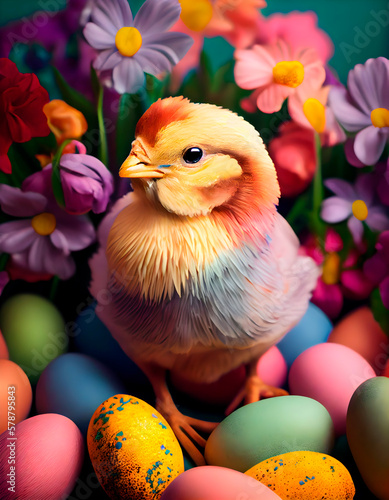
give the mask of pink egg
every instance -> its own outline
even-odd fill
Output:
[[[258,362],[257,367],[257,373],[260,378],[266,383],[273,386],[278,387],[282,387],[286,381],[287,375],[287,364],[284,358],[279,349],[275,346],[272,346],[266,353],[262,355]]]
[[[348,347],[333,343],[323,343],[311,347],[298,356],[291,368],[289,374],[289,387],[291,394],[309,397],[318,401],[327,409],[333,420],[336,433],[340,436],[346,432],[346,418],[348,405],[353,394],[357,387],[368,379],[375,377],[375,372],[369,363],[359,354]]]
[[[279,496],[266,486],[255,479],[238,471],[222,467],[214,466],[200,466],[186,471],[179,475],[166,489],[159,500],[259,500],[281,500]]]
[[[36,500],[40,499],[51,500],[60,500],[66,498],[72,490],[79,475],[83,463],[84,451],[83,439],[81,433],[75,424],[68,418],[58,414],[42,414],[27,419],[17,425],[13,436],[10,436],[8,431],[0,435],[0,499],[5,500]]]
[[[9,359],[9,354],[7,346],[3,336],[1,332],[0,333],[0,359]]]

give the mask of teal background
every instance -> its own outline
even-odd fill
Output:
[[[364,63],[369,57],[389,56],[389,0],[295,0],[268,0],[269,6],[262,10],[265,16],[278,12],[286,13],[292,10],[306,11],[313,10],[317,13],[320,27],[326,31],[332,39],[335,47],[335,54],[330,63],[337,73],[342,81],[346,81],[348,71],[358,63]],[[63,8],[66,4],[66,0],[26,0],[12,1],[0,0],[0,26],[31,15],[46,6],[48,10],[57,10]],[[231,57],[233,50],[223,39],[207,39],[205,46],[207,51],[212,55],[217,55],[221,65]],[[143,2],[142,0],[130,0],[131,9],[135,12]],[[374,16],[381,13],[383,21],[379,23]]]

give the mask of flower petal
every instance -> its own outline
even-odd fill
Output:
[[[329,285],[324,283],[321,278],[319,278],[315,289],[313,293],[311,301],[316,305],[331,318],[336,318],[340,314],[343,304],[343,296],[341,292],[340,288],[338,284]]]
[[[93,62],[93,67],[98,70],[101,71],[105,70],[109,70],[113,68],[120,63],[123,58],[116,48],[117,47],[106,49],[99,53],[96,58]]]
[[[372,125],[357,133],[355,138],[354,151],[357,158],[366,165],[374,165],[379,159],[385,147],[389,133],[389,128],[381,129],[375,127]]]
[[[106,49],[115,47],[115,37],[110,33],[106,31],[95,23],[88,22],[84,28],[83,33],[86,39],[90,45],[94,48],[98,50]]]
[[[294,92],[294,89],[283,85],[276,84],[272,84],[264,88],[257,98],[257,105],[260,110],[265,113],[271,113],[276,112],[280,110],[285,99]]]
[[[389,276],[388,276],[380,283],[379,288],[381,296],[382,302],[386,309],[389,309]]]
[[[358,64],[349,72],[347,85],[352,98],[363,112],[369,115],[373,109],[381,107],[388,107],[389,103],[387,95],[387,91],[389,83],[389,62],[386,58],[380,57],[381,58],[368,59],[365,64]]]
[[[189,36],[181,33],[173,32],[168,32],[166,33],[158,33],[147,36],[144,40],[144,47],[147,48],[153,49],[165,55],[170,60],[173,65],[177,64],[185,55],[193,44],[193,39]]]
[[[355,201],[357,196],[354,187],[348,182],[342,179],[335,178],[331,178],[324,181],[324,185],[333,192],[337,196],[351,202]]]
[[[340,279],[346,296],[355,300],[359,300],[366,299],[370,294],[374,286],[372,282],[368,279],[360,269],[354,269],[352,270],[346,270],[341,273]]]
[[[38,236],[31,247],[28,253],[27,260],[28,268],[37,273],[47,273],[56,275],[62,279],[68,279],[75,273],[75,265],[73,260],[71,257],[67,257],[62,251],[53,246],[49,238],[45,236]]]
[[[36,215],[44,211],[48,200],[41,194],[33,192],[24,192],[19,188],[12,187],[5,184],[0,184],[0,205],[3,211],[8,214],[17,217],[27,217]]]
[[[0,252],[11,253],[21,252],[28,248],[34,241],[37,236],[37,234],[31,226],[31,221],[27,219],[7,222],[0,225]]]
[[[145,80],[144,73],[138,62],[131,58],[124,58],[113,70],[113,85],[116,91],[121,94],[126,93],[134,93],[138,91],[143,85]]]
[[[343,198],[335,197],[331,197],[323,201],[321,209],[321,218],[325,221],[331,223],[335,223],[340,222],[344,220],[351,215],[351,203]]]
[[[389,217],[386,215],[381,207],[377,206],[378,207],[370,207],[366,221],[367,225],[374,231],[383,232],[381,231],[389,230]]]
[[[66,238],[62,232],[57,229],[50,235],[50,239],[53,245],[60,250],[66,255],[69,255],[70,253],[68,242]]]
[[[349,95],[344,87],[332,87],[329,94],[328,102],[337,119],[345,129],[351,132],[358,131],[366,127],[371,125],[370,112],[369,115],[365,114],[359,110],[350,102]]]
[[[93,225],[86,216],[70,216],[64,212],[61,218],[57,213],[57,228],[66,239],[67,241],[67,245],[70,251],[77,251],[86,248],[94,242],[96,238],[96,234]],[[60,245],[60,238],[55,237],[56,245]]]
[[[92,20],[98,24],[102,22],[101,26],[107,26],[107,21],[112,24],[111,32],[115,37],[117,30],[125,26],[132,27],[133,25],[133,18],[131,10],[127,0],[97,0],[96,6],[92,11]],[[107,19],[103,20],[101,15],[95,18],[95,12],[98,11]]]
[[[249,50],[239,50],[235,51],[236,62],[234,71],[236,83],[242,88],[247,89],[253,89],[270,84],[273,80],[273,75],[272,70],[276,63],[271,55],[267,52],[265,48],[257,45]]]
[[[360,168],[365,166],[356,156],[355,154],[354,147],[355,138],[348,138],[345,143],[344,147],[345,151],[345,153],[348,163],[349,163],[353,166]]]
[[[140,8],[134,19],[134,26],[141,32],[142,37],[152,30],[153,33],[167,31],[178,19],[180,17],[181,9],[179,2],[168,0],[147,0]]]
[[[352,234],[354,242],[359,246],[362,244],[362,241],[364,230],[362,222],[353,216],[351,216],[348,220],[347,224],[351,234]]]

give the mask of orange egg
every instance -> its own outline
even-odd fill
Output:
[[[15,363],[7,359],[0,359],[0,407],[2,410],[0,413],[0,433],[4,432],[27,417],[31,408],[32,398],[32,389],[27,376],[23,370]]]
[[[7,346],[3,336],[1,332],[0,333],[0,359],[9,359],[9,354]]]
[[[344,345],[356,351],[370,363],[377,374],[381,374],[385,367],[389,352],[389,338],[385,335],[377,321],[375,320],[372,312],[368,307],[364,306],[350,313],[336,325],[329,336],[328,341]]]

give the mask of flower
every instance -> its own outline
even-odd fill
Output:
[[[19,72],[15,64],[7,58],[0,58],[0,115],[2,118],[0,124],[0,169],[6,173],[11,173],[12,169],[11,163],[7,155],[9,148],[14,141],[20,143],[28,141],[33,137],[39,137],[48,135],[50,131],[47,124],[47,120],[42,109],[49,99],[47,91],[41,86],[37,77],[33,74],[23,74]]]
[[[303,192],[312,180],[316,169],[315,148],[313,131],[302,127],[295,123],[291,122],[284,122],[279,129],[279,136],[271,140],[269,144],[269,153],[275,165],[282,196],[293,197]]]
[[[85,154],[65,154],[61,156],[59,166],[60,178],[63,190],[65,203],[65,209],[68,213],[79,215],[87,213],[91,210],[95,213],[101,213],[105,211],[114,189],[114,184],[112,175],[102,162],[93,156]],[[44,193],[51,190],[52,165],[50,164],[41,171],[32,175],[26,180],[24,185],[27,189]]]
[[[328,94],[330,90],[330,86],[326,86],[319,88],[314,88],[307,85],[297,94],[295,99],[289,99],[288,104],[288,110],[292,119],[301,126],[312,129],[321,134],[321,141],[324,146],[332,146],[346,140],[346,135],[336,120],[333,111],[327,104]]]
[[[59,144],[68,139],[79,138],[87,131],[88,125],[84,116],[80,111],[69,105],[64,101],[57,99],[55,99],[44,105],[43,110],[45,113],[50,130],[54,133],[58,144]]]
[[[5,287],[9,281],[9,275],[7,271],[1,271],[0,274],[0,297]]]
[[[300,249],[300,253],[307,255],[314,259],[316,263],[322,267],[322,273],[317,282],[311,301],[325,312],[332,319],[337,317],[342,310],[344,297],[352,298],[355,300],[361,300],[367,298],[375,285],[366,277],[362,270],[356,267],[359,258],[362,253],[355,249],[351,250],[343,263],[338,253],[343,249],[343,242],[341,237],[332,228],[328,229],[325,237],[324,252],[320,249],[317,237],[310,235],[303,245]]]
[[[93,64],[98,71],[112,70],[112,79],[115,90],[121,94],[128,92],[133,93],[139,90],[144,82],[144,72],[156,76],[164,72],[170,72],[172,68],[186,53],[193,42],[190,37],[181,33],[171,32],[166,32],[175,22],[180,14],[180,6],[177,0],[146,0],[133,20],[131,10],[126,0],[97,0],[91,11],[91,21],[86,24],[83,33],[89,44],[100,52]]]
[[[255,93],[257,106],[262,111],[268,113],[279,111],[284,101],[287,97],[291,98],[297,93],[301,92],[307,86],[319,88],[325,80],[325,70],[315,51],[311,48],[298,52],[281,39],[277,44],[265,46],[255,45],[250,49],[236,51],[235,56],[237,60],[235,67],[235,80],[240,87],[246,89],[257,89]]]
[[[362,220],[374,231],[382,231],[389,228],[389,218],[385,213],[384,208],[378,204],[374,204],[374,176],[368,174],[364,174],[359,176],[354,186],[350,183],[341,179],[327,179],[324,183],[326,187],[336,194],[322,202],[321,216],[324,221],[331,223],[336,223],[348,219],[348,227],[353,237],[354,241],[357,245],[361,245],[364,230]]]
[[[310,47],[316,51],[321,61],[325,63],[331,58],[334,52],[334,46],[329,35],[318,27],[318,22],[317,15],[313,12],[300,12],[294,11],[287,14],[276,13],[266,17],[260,17],[257,19],[256,42],[261,45],[275,45],[280,38],[292,46],[297,50],[302,50]]]
[[[357,132],[353,146],[357,159],[365,165],[373,165],[379,160],[389,136],[389,60],[383,57],[379,57],[375,59],[368,59],[365,64],[358,64],[348,73],[347,90],[343,87],[332,87],[329,97],[329,103],[336,117],[342,126],[349,132]]]
[[[366,275],[374,284],[379,286],[380,293],[384,306],[389,310],[389,231],[384,231],[379,237],[376,246],[377,253],[364,263],[364,271]]]
[[[69,279],[75,273],[75,264],[71,255],[72,251],[82,250],[95,241],[95,232],[93,226],[85,216],[72,216],[68,214],[57,205],[53,197],[45,195],[39,192],[27,190],[29,177],[23,182],[22,189],[0,184],[0,197],[2,210],[8,214],[22,219],[4,223],[0,225],[0,252],[11,253],[20,267],[24,268],[36,273],[56,275],[62,279]]]
[[[80,142],[76,140],[73,140],[65,146],[62,151],[62,155],[70,153],[86,154],[86,147]],[[49,155],[43,154],[39,154],[35,155],[36,159],[40,162],[42,168],[43,168],[50,164],[54,157],[54,152]]]

